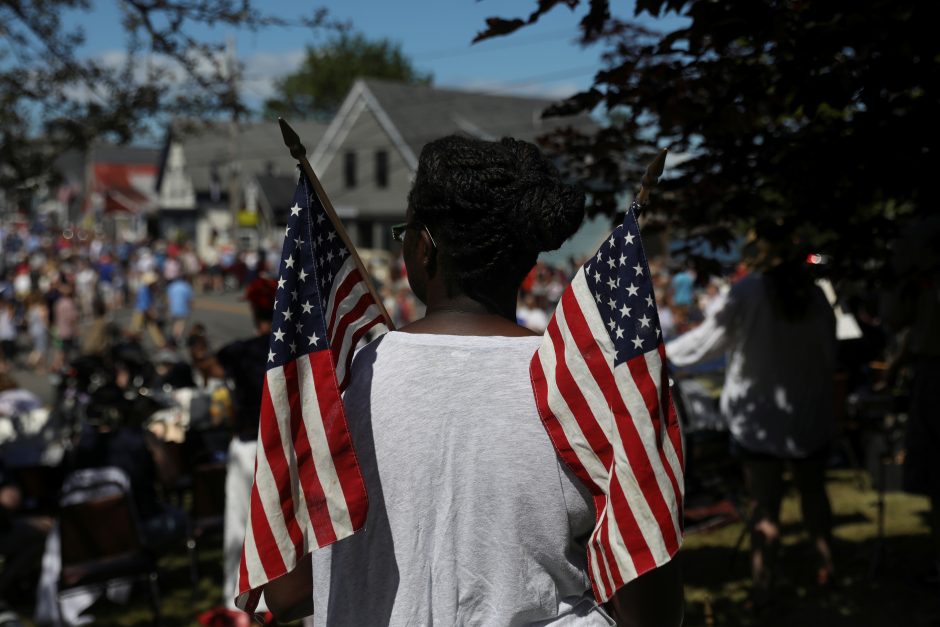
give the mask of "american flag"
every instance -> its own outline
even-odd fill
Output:
[[[256,609],[264,584],[293,570],[304,554],[353,534],[364,524],[368,503],[365,487],[347,427],[341,395],[348,382],[349,368],[357,342],[372,328],[384,322],[384,309],[375,301],[354,256],[343,242],[306,175],[302,171],[290,211],[282,252],[262,400],[254,481],[250,497],[250,512],[240,566],[236,605],[250,613]]]
[[[640,238],[634,202],[625,219],[578,272],[563,295],[530,366],[537,407],[547,431],[561,459],[591,491],[596,509],[596,524],[588,543],[588,568],[597,601],[606,602],[624,584],[670,560],[682,542],[683,456],[680,427],[670,396],[663,343],[650,273]]]

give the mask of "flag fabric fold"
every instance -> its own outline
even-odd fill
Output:
[[[341,395],[348,382],[350,366],[357,343],[370,330],[384,322],[382,309],[375,301],[352,252],[344,245],[307,176],[301,171],[284,237],[261,408],[258,445],[249,516],[238,578],[237,607],[253,613],[266,584],[294,569],[304,554],[356,533],[364,523],[368,505],[366,489],[348,430]]]
[[[596,510],[596,523],[587,546],[587,564],[595,596],[599,602],[607,602],[624,584],[670,560],[682,542],[684,479],[684,454],[678,418],[671,399],[665,363],[665,353],[649,268],[642,246],[634,202],[624,220],[576,274],[559,303],[529,368],[540,417],[560,458],[590,490]]]

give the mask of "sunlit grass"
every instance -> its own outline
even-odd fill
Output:
[[[870,572],[875,550],[877,496],[866,477],[860,490],[855,471],[840,470],[830,472],[828,486],[834,509],[838,584],[834,591],[817,591],[814,581],[816,562],[800,522],[797,494],[789,492],[783,506],[783,545],[780,557],[781,578],[776,603],[766,612],[754,616],[743,610],[748,591],[748,544],[746,538],[738,551],[733,550],[743,530],[741,522],[687,536],[680,557],[686,583],[686,626],[864,627],[940,625],[940,605],[940,589],[931,589],[915,582],[912,573],[924,564],[928,543],[925,515],[928,505],[925,498],[894,492],[886,496],[886,537],[884,557],[876,573]],[[199,554],[199,580],[195,589],[190,582],[189,559],[183,547],[162,559],[160,584],[164,625],[194,625],[196,615],[221,603],[222,557],[219,539],[205,540]],[[142,626],[152,624],[147,596],[138,590],[127,607],[102,602],[93,607],[94,625]],[[26,617],[32,614],[31,600],[26,599],[18,609]]]

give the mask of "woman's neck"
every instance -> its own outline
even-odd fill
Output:
[[[515,303],[495,303],[491,306],[480,302],[466,295],[462,294],[458,296],[429,302],[425,317],[399,329],[404,332],[461,335],[482,335],[515,336],[532,335],[531,331],[516,324]]]

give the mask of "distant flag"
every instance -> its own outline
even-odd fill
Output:
[[[359,262],[343,241],[306,174],[301,170],[284,238],[262,401],[254,482],[250,497],[250,510],[240,567],[236,605],[247,612],[255,611],[265,584],[293,570],[305,554],[355,533],[364,524],[368,505],[366,490],[347,427],[341,393],[348,383],[350,366],[356,344],[370,330],[387,321],[384,309],[375,299]]]
[[[682,542],[684,479],[684,460],[679,423],[670,395],[663,342],[650,273],[636,221],[638,206],[634,201],[624,220],[580,270],[564,293],[530,367],[537,406],[544,425],[561,459],[590,490],[596,507],[596,524],[588,543],[588,568],[597,601],[605,602],[626,583],[670,560]]]

